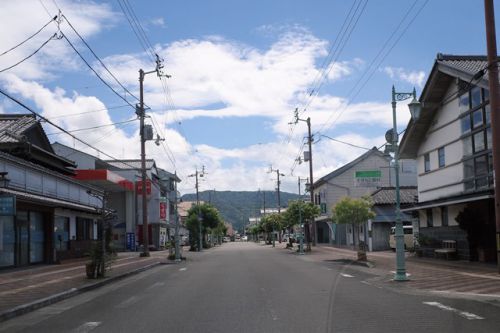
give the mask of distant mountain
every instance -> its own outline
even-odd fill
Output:
[[[264,204],[264,196],[266,208],[277,208],[277,195],[275,191],[204,191],[199,193],[199,197],[200,201],[208,202],[215,206],[219,211],[225,222],[231,223],[234,229],[241,231],[248,222],[249,217],[259,216],[260,209],[262,209]],[[296,200],[299,196],[296,194],[284,192],[280,192],[281,207],[287,207],[290,200]],[[182,201],[196,201],[196,194],[186,194],[182,196]]]

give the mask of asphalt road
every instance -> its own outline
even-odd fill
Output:
[[[16,332],[276,332],[500,332],[500,305],[470,300],[438,297],[432,294],[416,295],[392,288],[369,285],[372,276],[338,263],[322,262],[312,262],[287,250],[251,243],[226,243],[221,247],[200,253],[191,254],[189,261],[179,264],[165,265],[102,288],[53,305],[0,324],[0,331]]]

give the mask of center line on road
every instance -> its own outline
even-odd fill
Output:
[[[469,320],[478,320],[485,319],[482,317],[469,312],[459,310],[442,304],[438,302],[423,302],[423,304],[434,306],[445,311],[448,311],[453,312]]]
[[[185,267],[181,268],[180,267],[179,271],[184,271],[188,269]]]
[[[73,332],[78,333],[85,333],[90,331],[94,329],[100,325],[102,323],[100,322],[86,322],[75,329]]]
[[[348,274],[342,273],[339,274],[344,277],[348,277],[351,278],[355,276],[353,276]]]

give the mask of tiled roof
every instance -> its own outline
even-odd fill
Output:
[[[0,115],[0,143],[10,143],[21,142],[24,132],[33,126],[37,124],[36,120],[33,116],[29,115]]]
[[[127,170],[137,170],[141,169],[141,160],[139,159],[129,159],[127,160],[103,160],[110,165],[120,169]],[[155,161],[152,159],[146,159],[146,169],[150,169],[155,165]]]
[[[487,67],[487,56],[464,56],[450,55],[438,54],[437,58],[437,62],[444,65],[451,67],[463,72],[473,75],[483,69]]]
[[[394,187],[383,187],[372,193],[371,197],[375,205],[395,204],[396,200],[396,195]],[[400,204],[412,204],[417,203],[417,195],[418,195],[416,187],[400,187]]]

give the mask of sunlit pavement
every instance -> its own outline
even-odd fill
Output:
[[[500,325],[499,307],[491,303],[465,299],[444,297],[433,294],[410,294],[368,283],[377,275],[350,266],[315,260],[313,255],[300,256],[283,248],[246,242],[236,242],[198,253],[190,253],[187,261],[177,265],[162,265],[131,277],[2,323],[0,331],[53,332],[290,332],[385,332],[389,331],[408,332],[497,332]]]

